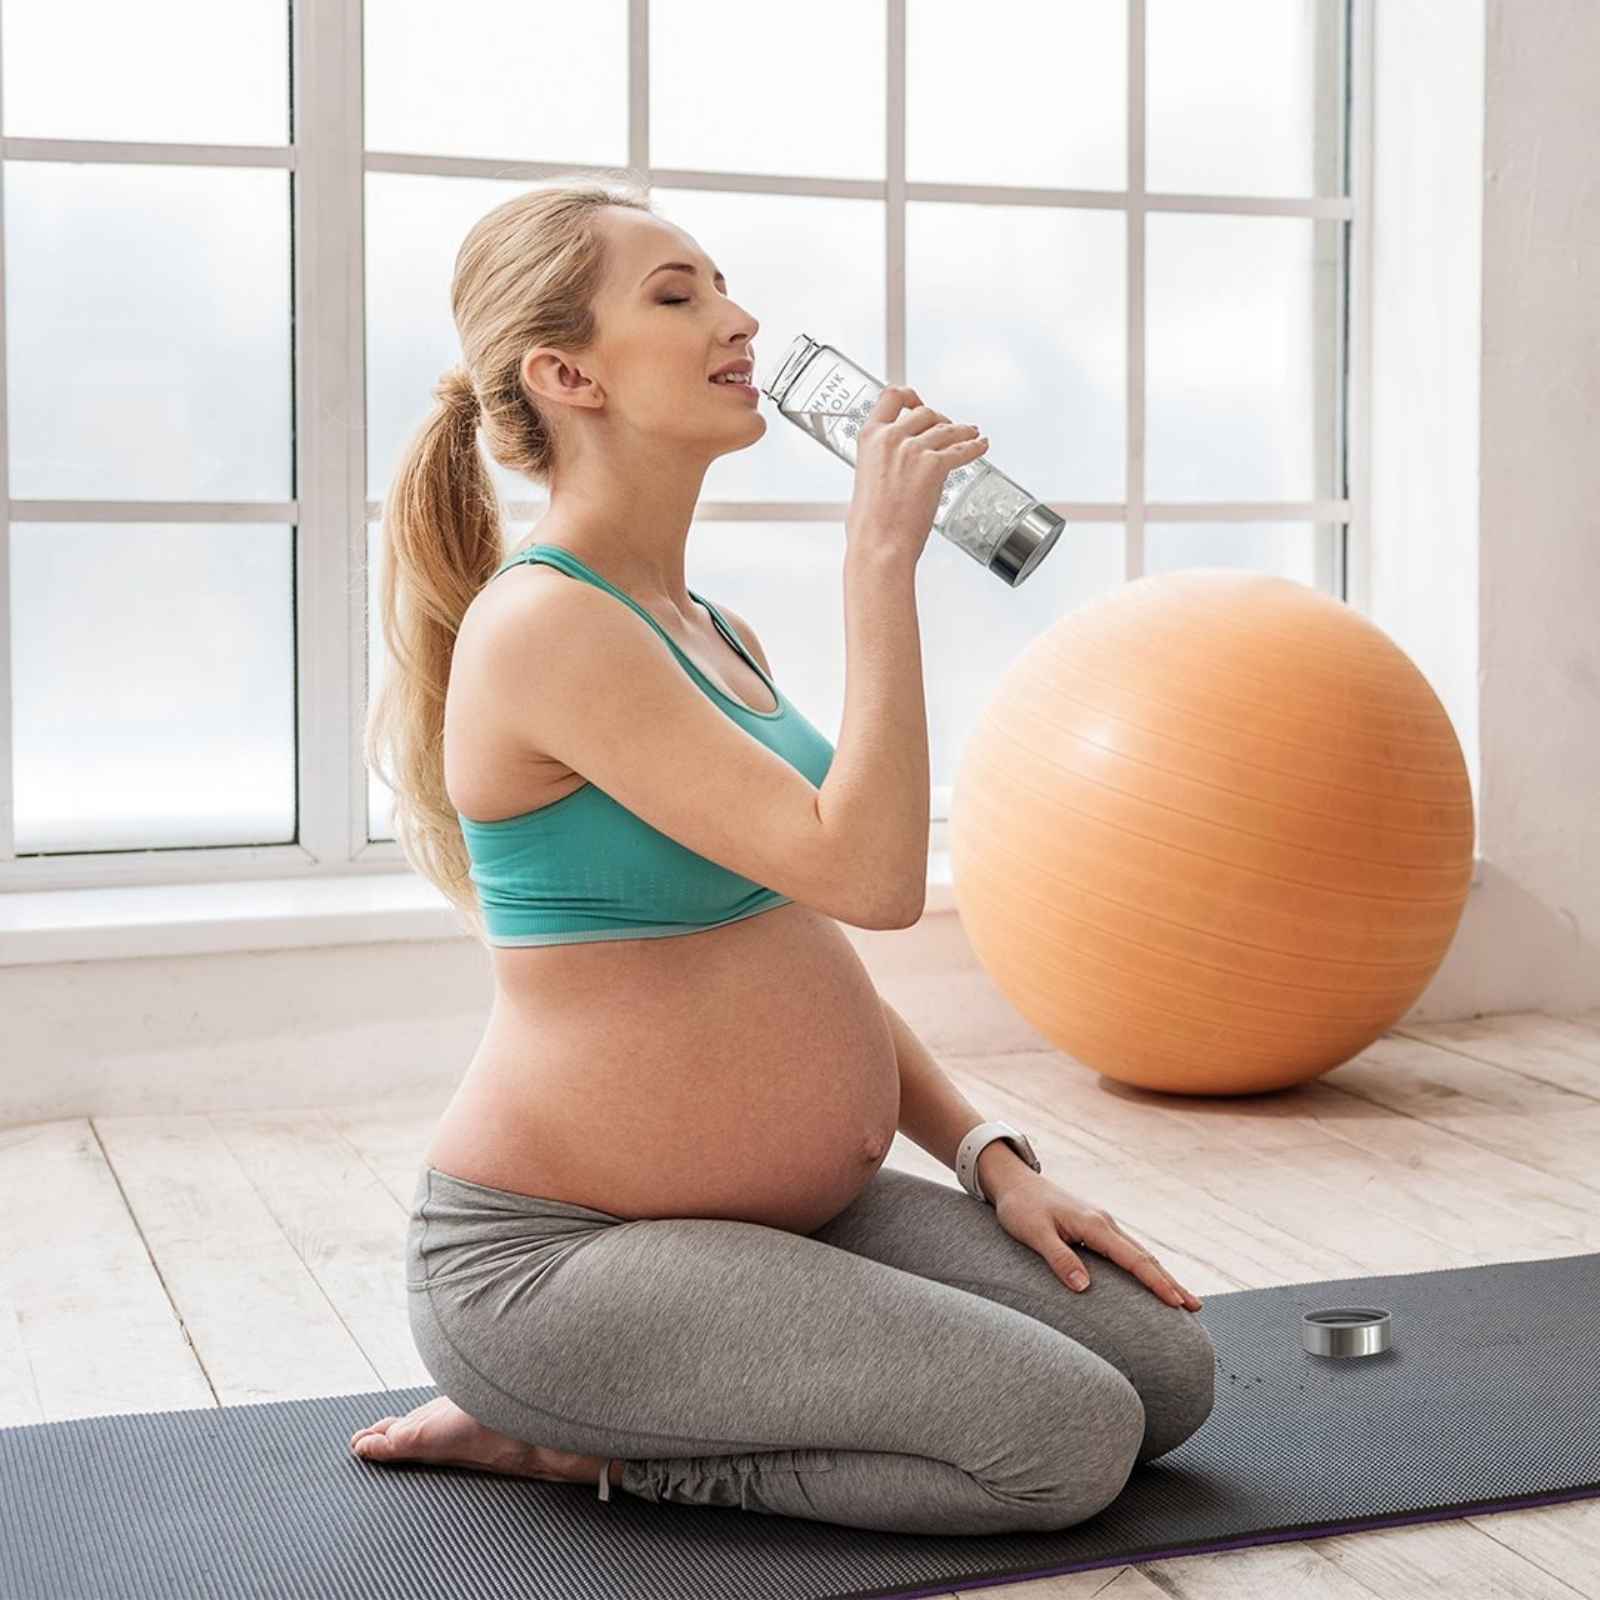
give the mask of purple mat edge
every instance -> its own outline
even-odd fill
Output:
[[[1241,1537],[1138,1552],[1038,1568],[1020,1568],[1004,1574],[987,1574],[970,1582],[945,1580],[931,1587],[852,1591],[836,1600],[920,1600],[1011,1583],[1110,1567],[1129,1566],[1183,1557],[1286,1542],[1298,1542],[1331,1535],[1430,1522],[1457,1520],[1478,1514],[1519,1509],[1600,1497],[1600,1482],[1575,1489],[1547,1494],[1466,1503],[1413,1513],[1374,1517],[1338,1523],[1296,1525],[1285,1529],[1269,1530]]]

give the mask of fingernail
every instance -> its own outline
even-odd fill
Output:
[[[1075,1271],[1070,1274],[1068,1280],[1070,1285],[1080,1290],[1087,1286],[1088,1281],[1086,1273],[1079,1271]]]

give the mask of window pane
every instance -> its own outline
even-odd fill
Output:
[[[1239,568],[1285,577],[1316,588],[1317,538],[1337,536],[1336,526],[1319,527],[1310,523],[1248,522],[1161,523],[1147,523],[1145,530],[1145,569],[1147,574],[1205,567]]]
[[[1038,4],[1033,0],[991,0],[979,8],[953,0],[916,0],[906,7],[907,178],[912,181],[1124,190],[1127,186],[1127,10],[1125,0],[1080,0],[1075,4]]]
[[[444,6],[429,0],[369,0],[364,7],[364,105],[366,146],[370,150],[617,166],[627,163],[627,6],[624,0],[585,0],[582,5],[528,5],[525,0],[455,0]]]
[[[1301,500],[1333,496],[1334,426],[1339,389],[1336,359],[1338,264],[1342,224],[1299,218],[1153,213],[1147,217],[1147,497],[1152,500]]]
[[[1305,196],[1342,194],[1342,73],[1345,0],[1152,0],[1147,0],[1147,188],[1152,192]]]
[[[804,7],[753,6],[740,0],[652,0],[650,7],[651,95],[651,162],[657,168],[882,179],[885,173],[885,7],[852,0],[812,0]]]
[[[163,0],[160,5],[130,4],[125,0],[2,0],[4,132],[6,136],[284,146],[289,140],[289,12],[283,0]]]
[[[206,499],[288,499],[292,496],[289,174],[281,170],[10,161],[5,164],[5,272],[10,494],[16,498]]]
[[[293,529],[270,524],[12,524],[11,607],[17,851],[22,853],[290,843],[296,834]]]
[[[728,294],[760,323],[754,344],[757,380],[766,380],[796,334],[803,332],[835,347],[872,372],[885,376],[885,208],[881,201],[675,190],[655,192],[656,209],[664,218],[689,232],[726,274]],[[702,486],[702,499],[815,499],[848,501],[853,489],[853,470],[780,414],[763,393],[757,407],[769,426],[760,440],[713,460]]]
[[[1040,498],[1119,501],[1125,492],[1126,226],[1122,212],[918,202],[907,205],[908,380],[926,403],[955,421],[976,424],[993,441],[985,459]]]

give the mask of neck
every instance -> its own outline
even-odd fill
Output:
[[[608,581],[642,603],[671,606],[687,619],[695,613],[685,577],[685,551],[707,463],[685,472],[681,459],[677,471],[637,474],[609,471],[598,480],[586,477],[574,484],[552,485],[548,510],[533,531],[533,540],[566,548]]]

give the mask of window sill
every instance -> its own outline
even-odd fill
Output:
[[[375,942],[466,937],[452,907],[428,882],[408,871],[22,892],[0,895],[0,966],[299,948]]]
[[[210,883],[22,892],[0,895],[0,966],[218,953],[466,937],[453,909],[432,886],[410,870],[300,879],[255,879]],[[955,910],[949,852],[931,851],[924,916]],[[1481,883],[1482,857],[1475,859],[1473,884]]]
[[[452,907],[432,885],[410,870],[396,872],[24,892],[0,895],[0,966],[219,953],[467,937]],[[930,854],[929,887],[924,914],[953,909],[947,852]]]

